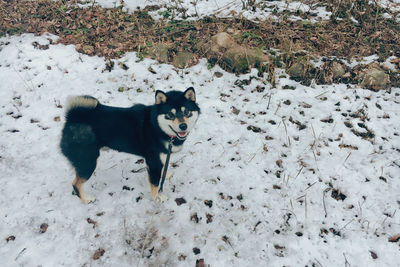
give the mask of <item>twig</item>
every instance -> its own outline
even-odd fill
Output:
[[[290,178],[289,174],[287,177],[286,183],[286,187]]]
[[[19,258],[22,253],[27,249],[25,248],[23,248],[19,253],[15,259],[15,261]]]
[[[275,116],[278,110],[281,106],[281,102],[280,100],[277,106],[277,109],[276,109],[274,114]]]
[[[287,127],[283,118],[281,118],[284,126],[287,139],[288,139],[288,142],[289,148],[291,144],[290,143],[290,139],[288,135],[287,128]]]
[[[314,97],[315,98],[317,98],[329,92],[327,91],[324,92]]]
[[[296,179],[299,175],[300,174],[304,167],[303,165],[300,170],[298,172],[295,178]]]
[[[354,221],[354,218],[351,220],[342,227],[338,230],[340,231],[343,230],[347,225]]]
[[[144,248],[146,244],[151,228],[152,224],[153,224],[153,220],[156,213],[156,211],[155,209],[151,217],[150,224],[147,231],[146,230],[146,234],[144,242],[143,241],[140,257],[137,264],[137,267],[140,266],[141,259],[143,258]],[[124,219],[124,223],[125,225],[125,221]]]
[[[269,96],[267,108],[268,111],[269,109],[270,102],[272,95],[272,93],[270,93]]]
[[[325,218],[326,218],[328,214],[326,208],[325,199],[325,195],[329,190],[330,192],[331,188],[328,188],[324,190],[323,193],[323,205],[325,214]]]
[[[307,187],[304,191],[308,190],[310,188],[317,183],[318,180],[316,181]]]
[[[344,252],[343,251],[343,255],[345,259],[345,267],[350,266],[351,266],[349,262],[348,262]]]
[[[252,157],[251,156],[250,161],[249,159],[247,163],[249,163],[253,160],[257,153],[258,152],[254,153]]]
[[[342,163],[344,164],[350,156],[352,153],[353,152],[349,152],[349,153],[344,162]]]
[[[307,220],[307,196],[306,194],[304,198],[305,204],[305,220]]]

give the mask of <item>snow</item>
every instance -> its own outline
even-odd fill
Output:
[[[376,92],[342,84],[303,86],[281,75],[274,90],[263,78],[257,78],[256,71],[238,77],[216,67],[208,71],[204,58],[198,65],[182,70],[148,59],[139,61],[135,53],[129,53],[119,60],[111,72],[105,71],[105,59],[79,54],[72,45],[49,45],[48,49],[39,49],[33,42],[45,45],[58,37],[47,34],[39,37],[26,35],[0,38],[0,219],[0,251],[3,266],[193,266],[199,258],[211,266],[311,266],[343,266],[346,260],[353,266],[394,266],[400,246],[387,240],[400,230],[399,199],[400,132],[399,117],[400,88]],[[87,94],[96,97],[103,103],[118,106],[129,106],[135,103],[152,104],[155,90],[182,90],[194,85],[202,113],[196,126],[186,142],[183,150],[172,157],[174,176],[164,187],[169,200],[159,206],[151,200],[146,175],[139,157],[109,150],[101,153],[95,173],[86,186],[88,193],[95,195],[98,201],[85,206],[76,196],[71,195],[74,172],[58,148],[67,96]],[[343,122],[348,120],[358,132],[366,132],[362,123],[376,135],[368,141],[354,134]],[[346,197],[343,201],[332,198],[332,189],[339,189]],[[97,260],[91,258],[98,248],[104,248],[105,254]],[[42,222],[49,225],[46,233],[39,233]],[[178,206],[174,200],[182,197],[188,202]],[[249,125],[259,127],[261,132],[247,130]],[[356,116],[357,111],[368,118],[364,122]],[[124,70],[117,65],[123,61],[130,69]],[[249,85],[237,86],[242,80],[250,80]],[[205,205],[204,200],[213,200],[212,208]],[[120,86],[127,86],[131,90],[118,92]],[[305,129],[299,130],[296,121],[305,125]],[[94,226],[87,222],[88,217],[98,223]],[[200,248],[200,255],[193,254],[193,248]],[[200,220],[197,224],[193,218],[196,212]],[[14,241],[5,241],[11,235],[16,236]],[[232,113],[232,107],[240,110],[239,114]],[[207,213],[212,215],[211,222],[207,222]],[[224,76],[217,78],[214,72],[220,72]],[[373,260],[370,250],[379,257]],[[294,86],[296,90],[289,90],[284,86]],[[146,71],[151,66],[156,74]],[[132,190],[122,190],[125,185]]]
[[[175,19],[182,18],[182,12],[174,13],[178,10],[185,10],[185,14],[189,20],[202,18],[202,17],[214,15],[218,17],[232,17],[240,15],[252,21],[264,20],[268,18],[279,19],[276,15],[284,11],[297,12],[308,12],[316,17],[310,20],[314,23],[323,20],[329,20],[332,13],[326,9],[323,2],[314,3],[313,1],[275,1],[255,0],[253,6],[249,5],[247,0],[126,0],[122,1],[118,0],[96,0],[94,4],[107,8],[119,7],[122,5],[125,10],[132,12],[137,9],[143,9],[148,6],[157,6],[161,7],[155,11],[148,12],[156,19],[162,18],[159,12],[167,11],[167,6]],[[369,1],[375,3],[394,12],[400,11],[400,0],[381,0],[377,1]],[[92,6],[94,1],[87,1],[80,6]],[[288,19],[295,21],[300,19],[296,16],[290,16]],[[353,18],[350,18],[356,23],[359,22]],[[387,18],[389,14],[385,13],[384,16]]]

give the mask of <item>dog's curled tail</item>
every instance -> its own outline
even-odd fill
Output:
[[[66,109],[66,113],[67,115],[73,110],[80,108],[91,109],[95,109],[99,103],[97,99],[91,96],[85,95],[81,96],[72,96],[68,97],[67,102]]]

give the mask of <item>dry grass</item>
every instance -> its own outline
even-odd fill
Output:
[[[207,17],[197,21],[173,20],[168,12],[163,14],[169,19],[153,20],[148,12],[160,7],[150,6],[143,10],[136,10],[132,15],[119,8],[106,9],[96,6],[81,9],[75,4],[79,1],[53,1],[49,0],[27,1],[22,0],[10,1],[2,0],[0,7],[0,36],[27,33],[39,34],[49,32],[60,36],[59,42],[65,44],[75,44],[78,51],[90,55],[104,56],[108,58],[119,58],[127,51],[137,51],[139,57],[154,57],[151,51],[156,44],[165,44],[168,48],[168,60],[172,61],[178,51],[188,51],[202,57],[207,57],[207,41],[218,32],[231,30],[236,41],[249,47],[271,52],[272,64],[261,69],[263,72],[272,73],[275,67],[289,68],[296,62],[306,62],[315,57],[335,57],[349,59],[377,54],[382,61],[390,56],[400,57],[400,26],[392,19],[386,19],[381,15],[385,12],[390,12],[366,1],[347,1],[331,0],[326,3],[328,11],[333,13],[331,20],[315,23],[308,22],[315,14],[297,11],[293,14],[302,17],[304,21],[291,21],[286,18],[294,12],[284,12],[278,21],[268,20],[256,23],[241,17],[230,19]],[[310,77],[316,78],[318,82],[325,83],[326,72],[309,69]],[[255,8],[255,1],[243,1],[249,9]],[[318,1],[303,1],[312,6],[319,5]],[[276,53],[269,49],[278,49],[282,53]],[[351,19],[356,19],[359,23],[354,23]],[[179,7],[173,12],[179,12]],[[398,83],[396,77],[393,82]]]

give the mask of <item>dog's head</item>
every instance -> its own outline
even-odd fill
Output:
[[[200,109],[196,103],[196,97],[194,88],[190,86],[185,92],[176,91],[172,91],[165,93],[159,90],[156,91],[155,97],[155,101],[158,111],[157,119],[159,126],[164,133],[171,137],[175,137],[181,140],[185,140],[191,130],[196,122],[200,112]]]

